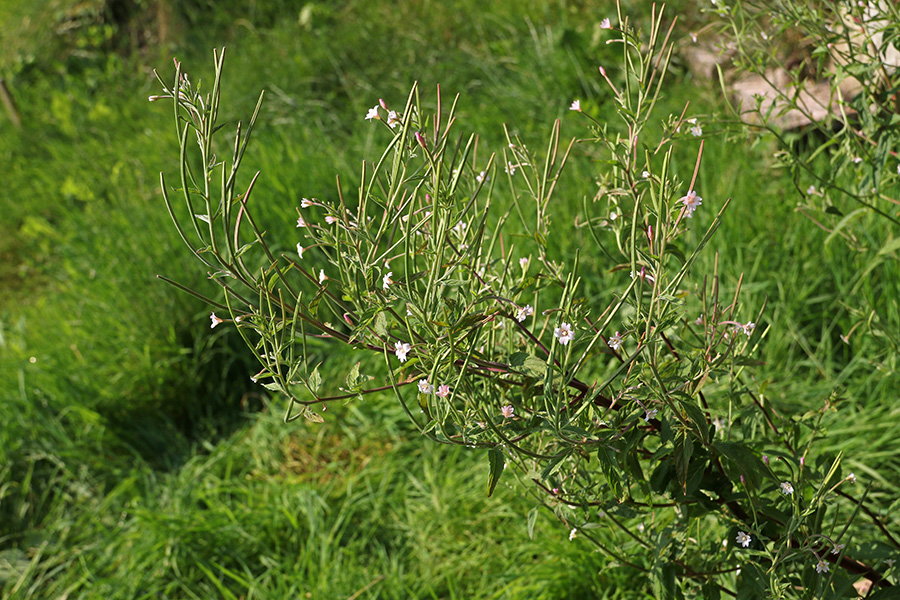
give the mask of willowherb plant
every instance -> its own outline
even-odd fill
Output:
[[[439,90],[430,108],[415,85],[402,108],[379,101],[365,118],[385,130],[386,150],[374,163],[363,163],[356,197],[345,198],[339,184],[336,202],[304,197],[298,208],[296,253],[276,255],[253,213],[252,194],[259,172],[240,190],[237,176],[260,105],[245,131],[239,124],[229,161],[215,158],[223,53],[216,53],[213,91],[201,95],[176,63],[175,78],[156,99],[171,98],[181,147],[179,190],[160,182],[169,212],[185,243],[224,290],[224,302],[199,296],[216,308],[211,325],[232,322],[261,363],[253,379],[287,399],[286,422],[301,416],[322,423],[317,406],[391,391],[419,431],[431,440],[487,452],[490,495],[506,470],[514,474],[538,503],[525,520],[530,534],[541,506],[564,522],[574,543],[592,543],[615,563],[649,574],[657,596],[740,594],[784,596],[844,593],[858,574],[886,586],[884,575],[846,552],[850,532],[833,527],[832,512],[861,510],[842,489],[856,478],[841,473],[840,457],[814,457],[811,448],[823,410],[785,423],[746,374],[763,333],[755,329],[763,308],[749,315],[739,301],[740,282],[725,301],[716,276],[698,278],[692,267],[720,223],[728,202],[701,198],[694,189],[703,149],[685,114],[669,117],[659,140],[648,134],[672,51],[660,11],[655,10],[646,40],[619,14],[620,27],[602,24],[623,54],[615,78],[599,68],[615,99],[617,121],[599,123],[576,100],[569,109],[589,120],[590,137],[563,144],[557,121],[541,154],[507,133],[507,146],[484,160],[474,135],[456,137],[456,99],[447,107]],[[599,157],[598,194],[585,200],[581,227],[606,261],[615,288],[598,304],[580,295],[580,253],[567,262],[551,253],[552,203],[562,171],[577,143]],[[364,352],[387,365],[384,380],[375,382],[358,362],[339,385],[329,385],[320,374],[323,338]],[[672,168],[673,150],[679,143],[698,144],[697,164],[687,185]],[[185,199],[186,217],[170,201],[176,192]],[[689,227],[703,220],[709,224],[698,236]]]

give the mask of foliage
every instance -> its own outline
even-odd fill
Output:
[[[766,401],[766,386],[751,379],[761,306],[751,312],[739,302],[741,279],[725,301],[715,272],[700,278],[692,269],[725,217],[725,201],[702,235],[692,239],[688,225],[705,208],[695,189],[703,144],[688,186],[672,168],[673,146],[703,135],[701,127],[685,113],[668,116],[657,140],[649,132],[672,52],[660,12],[643,38],[621,13],[613,42],[621,47],[622,82],[618,86],[599,68],[614,96],[619,125],[592,121],[589,151],[602,166],[596,196],[585,201],[582,225],[607,261],[606,298],[580,295],[579,253],[569,266],[550,253],[547,241],[568,228],[552,220],[555,187],[576,142],[562,143],[557,122],[543,153],[533,153],[521,139],[507,133],[506,149],[479,160],[477,135],[454,136],[456,100],[448,107],[440,92],[429,106],[415,85],[401,110],[381,100],[365,116],[391,136],[383,155],[362,167],[356,200],[348,200],[339,181],[336,201],[303,198],[296,226],[304,236],[294,253],[276,254],[252,207],[259,172],[242,186],[238,176],[263,97],[245,129],[240,124],[226,146],[217,143],[224,54],[215,54],[215,82],[205,95],[177,65],[174,78],[154,100],[171,99],[181,150],[178,189],[161,182],[169,213],[184,243],[224,290],[224,304],[171,281],[216,307],[211,326],[232,322],[261,364],[253,379],[287,398],[286,422],[301,416],[322,423],[319,406],[390,390],[420,433],[438,443],[486,450],[490,469],[485,492],[490,496],[507,467],[528,485],[534,498],[571,528],[570,538],[583,537],[616,562],[648,574],[656,597],[706,596],[840,597],[860,575],[889,588],[884,573],[845,550],[853,531],[835,526],[838,517],[867,513],[893,543],[877,516],[845,489],[857,477],[841,470],[841,454],[818,453],[814,445],[832,401],[793,420],[780,417]],[[370,357],[354,364],[342,382],[327,382],[320,373],[325,354],[323,338],[342,343]],[[383,382],[366,373],[378,358],[389,368]],[[570,109],[584,114],[578,101]]]

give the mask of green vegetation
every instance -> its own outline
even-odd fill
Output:
[[[21,0],[0,6],[0,70],[20,107],[21,130],[0,114],[0,157],[5,181],[0,232],[0,591],[9,598],[108,597],[513,598],[652,597],[643,577],[574,540],[551,513],[541,515],[530,540],[525,521],[532,504],[518,486],[501,484],[493,498],[484,497],[488,468],[484,453],[435,446],[418,437],[390,396],[328,407],[323,424],[281,422],[282,398],[269,398],[249,380],[259,367],[232,329],[209,329],[208,307],[154,278],[162,273],[214,297],[219,293],[183,248],[158,195],[158,172],[171,171],[176,149],[169,110],[146,100],[159,91],[150,69],[170,75],[173,54],[207,87],[212,78],[210,47],[227,45],[224,122],[250,115],[260,89],[268,90],[245,171],[261,170],[254,215],[285,252],[293,252],[295,208],[301,197],[334,197],[337,173],[345,191],[353,192],[361,161],[374,159],[384,140],[363,115],[380,97],[401,105],[413,80],[423,89],[461,95],[457,112],[461,131],[479,132],[479,156],[504,147],[503,124],[538,148],[554,119],[562,118],[563,137],[588,135],[584,118],[566,109],[574,98],[601,123],[610,110],[610,95],[596,71],[603,64],[615,79],[615,57],[598,24],[615,10],[562,1],[293,3],[133,2],[119,15],[103,2],[57,2],[45,12]],[[776,412],[799,416],[826,406],[820,454],[843,451],[845,468],[855,472],[873,508],[889,515],[900,492],[898,363],[877,333],[900,323],[900,266],[891,222],[862,215],[853,228],[869,240],[865,251],[850,248],[797,213],[798,191],[767,140],[732,142],[715,133],[711,115],[726,113],[715,85],[700,83],[685,69],[667,86],[662,103],[676,113],[689,101],[707,136],[698,182],[706,208],[733,198],[717,236],[698,264],[698,272],[718,272],[723,290],[733,290],[743,273],[742,304],[767,307],[760,324],[754,379]],[[558,190],[554,219],[572,222],[571,235],[550,240],[550,251],[566,262],[590,234],[574,224],[584,198],[595,194],[596,159],[576,149]],[[582,256],[583,291],[602,296],[611,277],[598,257]],[[324,377],[340,377],[359,357],[330,346]],[[859,557],[879,566],[899,550],[870,544]],[[673,157],[675,171],[689,178],[697,152],[694,146]],[[158,14],[175,23],[161,45]],[[873,306],[878,315],[841,342]],[[9,27],[23,17],[54,27]],[[639,3],[629,9],[641,24],[650,18]],[[696,236],[712,216],[697,212]]]

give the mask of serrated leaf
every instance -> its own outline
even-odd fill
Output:
[[[511,355],[508,360],[510,366],[519,372],[527,376],[539,378],[543,376],[546,370],[546,361],[542,360],[535,356],[522,352],[518,352]]]
[[[502,451],[492,447],[488,452],[489,462],[489,476],[487,492],[487,496],[491,497],[498,482],[504,470],[505,460]]]
[[[303,415],[307,420],[317,423],[324,423],[324,418],[320,415],[314,411],[308,406],[304,406]]]
[[[564,450],[550,460],[545,466],[541,474],[541,479],[545,481],[549,479],[562,465],[564,461],[570,454],[572,450]]]
[[[314,394],[316,394],[322,383],[322,379],[318,369],[318,364],[310,376],[307,383]]]

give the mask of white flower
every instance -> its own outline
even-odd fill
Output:
[[[377,105],[367,111],[365,118],[367,120],[380,119],[378,111],[378,105]]]
[[[320,272],[318,278],[319,283],[322,284],[327,278],[327,277],[324,272],[324,269],[320,269]]]
[[[300,216],[297,221],[297,225],[295,225],[299,228],[306,227],[307,223],[305,221],[302,216]]]
[[[649,171],[645,170],[644,170],[641,175],[643,179],[649,179],[651,175]]]
[[[576,536],[577,532],[577,528],[572,528],[569,535],[569,541],[572,541]]]
[[[658,409],[651,409],[646,411],[644,420],[647,422],[656,417],[658,413]]]
[[[793,494],[794,490],[793,485],[789,482],[782,482],[780,485],[781,492],[785,495],[789,495]]]
[[[602,29],[612,29],[611,23],[609,18],[605,18],[601,20],[600,27]]]
[[[405,362],[407,359],[407,355],[411,348],[410,344],[398,341],[394,346],[394,351],[396,356],[401,363]]]
[[[387,123],[393,130],[397,125],[401,123],[401,119],[396,111],[391,110],[388,114]]]
[[[817,191],[814,185],[810,185],[806,192],[807,195],[813,195],[817,194]]]
[[[851,483],[855,484],[857,480],[855,474],[851,472],[847,477],[847,480]]]
[[[303,254],[304,250],[303,246],[299,243],[297,245],[297,251],[299,258],[303,259]]]
[[[858,157],[854,157],[851,159],[854,164],[858,164],[862,162],[863,160],[862,158],[857,156]]]
[[[614,336],[610,337],[607,342],[610,348],[614,350],[618,350],[621,346],[623,341],[622,337],[618,331],[616,331]]]
[[[325,219],[326,223],[331,224],[332,224],[338,221],[338,218],[334,216],[329,215],[325,217]]]
[[[689,35],[694,43],[696,43],[698,38],[697,37],[696,33],[692,32],[690,32]]]
[[[450,387],[446,384],[440,385],[436,394],[438,397],[445,398],[449,395],[450,391]]]
[[[505,172],[510,175],[514,175],[517,168],[517,165],[513,164],[512,162],[508,162],[505,168]]]
[[[302,198],[300,204],[301,208],[307,208],[313,204],[313,202],[307,198]]]
[[[418,388],[419,392],[426,395],[431,394],[434,390],[434,386],[429,383],[427,379],[421,379],[418,383]]]
[[[566,345],[574,339],[574,333],[570,324],[562,321],[561,325],[554,330],[554,335],[559,341],[561,345]]]
[[[214,328],[221,323],[225,321],[224,320],[219,318],[214,312],[210,314],[211,324],[210,329]]]
[[[749,547],[752,540],[751,536],[746,533],[742,531],[739,531],[736,537],[736,543],[740,545],[745,548]]]
[[[527,257],[523,257],[519,259],[520,268],[524,269],[522,270],[527,269],[529,262],[529,258]]]
[[[694,212],[702,203],[702,198],[698,196],[695,191],[691,190],[685,196],[680,199],[685,208],[685,218],[691,218]]]
[[[481,183],[489,179],[489,177],[486,173],[485,171],[481,171],[476,177],[476,182]]]
[[[581,111],[580,100],[577,99],[573,101],[569,107],[570,112],[571,111],[576,111],[580,112]]]
[[[816,565],[815,568],[817,573],[821,573],[825,572],[826,573],[830,571],[829,565],[825,562],[821,560],[819,560]]]
[[[837,555],[838,554],[845,548],[845,544],[835,544],[831,554]]]
[[[522,322],[529,316],[533,314],[534,310],[531,305],[527,305],[522,307],[518,310],[516,318],[518,322]]]
[[[504,418],[512,418],[514,415],[514,407],[510,405],[505,405],[501,407],[501,412]]]
[[[392,278],[391,280],[392,272],[391,273],[390,271],[383,276],[383,289],[384,291],[388,291],[389,287],[389,285],[393,283]]]
[[[697,125],[694,125],[690,130],[691,134],[696,137],[702,136],[702,130],[701,126]]]
[[[756,326],[756,324],[751,321],[746,324],[741,326],[741,328],[744,334],[748,336],[748,337],[752,335],[752,333]]]

